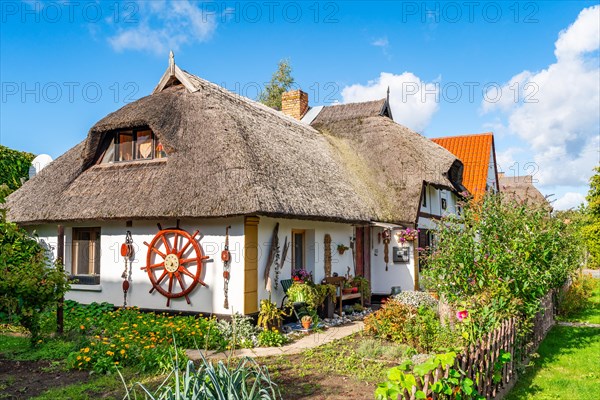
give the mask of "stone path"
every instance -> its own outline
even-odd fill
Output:
[[[583,322],[557,322],[557,325],[561,326],[578,327],[585,327],[600,328],[600,324],[595,324]]]
[[[235,350],[232,355],[230,351],[213,351],[187,350],[188,357],[192,360],[196,360],[200,359],[200,352],[208,359],[225,359],[230,356],[235,357],[242,357],[246,356],[255,357],[263,357],[292,354],[298,354],[309,348],[314,348],[363,330],[364,325],[362,321],[357,321],[350,324],[342,326],[332,327],[320,333],[311,334],[282,347],[269,347],[267,348],[259,347],[252,349],[243,349]]]

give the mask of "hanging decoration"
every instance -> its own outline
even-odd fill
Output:
[[[275,267],[275,282],[274,287],[276,291],[278,288],[279,276],[285,262],[290,244],[287,239],[287,235],[284,240],[284,243],[282,251],[281,257],[279,257],[279,251],[276,256]]]
[[[395,234],[396,239],[398,243],[402,243],[415,241],[418,237],[420,231],[419,229],[405,228],[407,229],[397,231]]]
[[[124,260],[125,265],[123,273],[121,277],[123,279],[122,286],[124,297],[123,307],[127,307],[127,297],[128,291],[130,287],[131,273],[131,262],[134,256],[134,252],[132,236],[130,231],[127,231],[125,241],[121,246],[120,252]]]
[[[195,231],[192,235],[179,227],[178,220],[175,228],[162,229],[161,225],[157,223],[159,231],[150,243],[143,242],[148,247],[147,258],[147,266],[140,268],[146,271],[153,286],[149,292],[157,291],[167,298],[167,308],[170,304],[171,299],[185,297],[187,304],[191,303],[188,295],[199,283],[204,286],[209,286],[200,279],[202,272],[203,261],[210,257],[204,256],[203,252],[196,240],[199,230]]]
[[[228,286],[230,278],[231,256],[229,249],[229,230],[232,226],[226,226],[226,233],[225,244],[224,249],[221,254],[221,258],[223,262],[223,267],[224,289],[224,308],[229,310],[228,293]]]
[[[324,263],[325,277],[331,277],[331,264],[332,260],[331,251],[331,237],[329,234],[325,234],[324,239]]]
[[[273,233],[272,237],[270,250],[269,254],[265,268],[264,276],[265,284],[266,291],[271,292],[272,287],[272,283],[270,275],[271,270],[271,266],[272,266],[275,260],[276,256],[279,252],[278,231],[279,227],[279,223],[276,223]]]
[[[384,229],[382,235],[383,240],[384,244],[384,253],[385,271],[388,271],[389,255],[389,245],[391,238],[391,230],[389,229]]]

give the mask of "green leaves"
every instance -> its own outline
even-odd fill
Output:
[[[7,147],[0,145],[0,186],[6,185],[11,192],[17,189],[21,186],[21,178],[27,178],[28,176],[29,168],[34,157],[34,155],[29,153],[13,150]]]

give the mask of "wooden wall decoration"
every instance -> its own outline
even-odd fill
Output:
[[[325,234],[324,239],[324,263],[325,277],[331,277],[331,237],[329,234]]]

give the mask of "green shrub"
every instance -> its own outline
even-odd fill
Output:
[[[45,249],[24,230],[20,228],[15,224],[6,221],[4,213],[0,211],[0,277],[0,321],[20,324],[31,333],[31,343],[36,343],[40,334],[40,317],[43,311],[55,304],[64,294],[68,289],[67,277],[63,270],[61,265],[51,262]]]
[[[547,208],[514,202],[496,194],[487,194],[481,201],[464,204],[462,216],[445,216],[435,232],[439,245],[426,255],[426,267],[423,272],[425,286],[443,294],[448,301],[458,309],[465,300],[473,307],[467,310],[474,315],[473,322],[477,322],[475,315],[486,316],[480,320],[487,324],[493,324],[509,307],[512,314],[521,318],[523,329],[528,327],[539,310],[540,300],[550,289],[561,287],[579,266],[582,254],[581,239],[576,226],[568,219],[552,217]],[[485,333],[489,326],[479,326],[474,332]],[[480,302],[471,300],[488,297],[489,301]],[[494,302],[490,300],[499,296],[503,297]],[[525,329],[519,331],[526,333]]]
[[[288,342],[288,338],[277,330],[273,328],[274,329],[268,330],[264,330],[258,334],[258,344],[263,347],[280,347]]]
[[[393,298],[388,301],[377,311],[367,316],[364,321],[365,332],[381,338],[408,345],[421,352],[459,347],[463,344],[458,334],[441,325],[437,313],[433,309],[426,307],[415,308],[401,303]]]
[[[231,316],[231,321],[222,320],[217,323],[217,328],[224,339],[228,344],[228,348],[250,348],[258,346],[258,335],[261,330],[254,325],[252,318],[236,313]]]
[[[266,367],[262,367],[251,358],[245,357],[234,368],[230,368],[221,361],[214,365],[203,358],[198,369],[195,368],[193,362],[188,361],[185,370],[182,375],[176,363],[172,373],[157,391],[153,394],[141,384],[135,385],[141,388],[147,398],[154,400],[221,400],[228,399],[251,400],[262,400],[281,399],[281,395],[277,386],[272,380]],[[137,398],[135,387],[127,390],[126,399]]]
[[[30,153],[13,150],[7,147],[0,145],[0,185],[6,185],[11,192],[17,189],[21,186],[21,178],[27,178],[29,173],[29,168],[34,157],[34,155]]]
[[[588,307],[590,303],[589,301],[595,288],[598,283],[590,274],[582,274],[575,278],[565,293],[559,297],[559,303],[558,312],[561,317],[568,317],[573,315]]]

